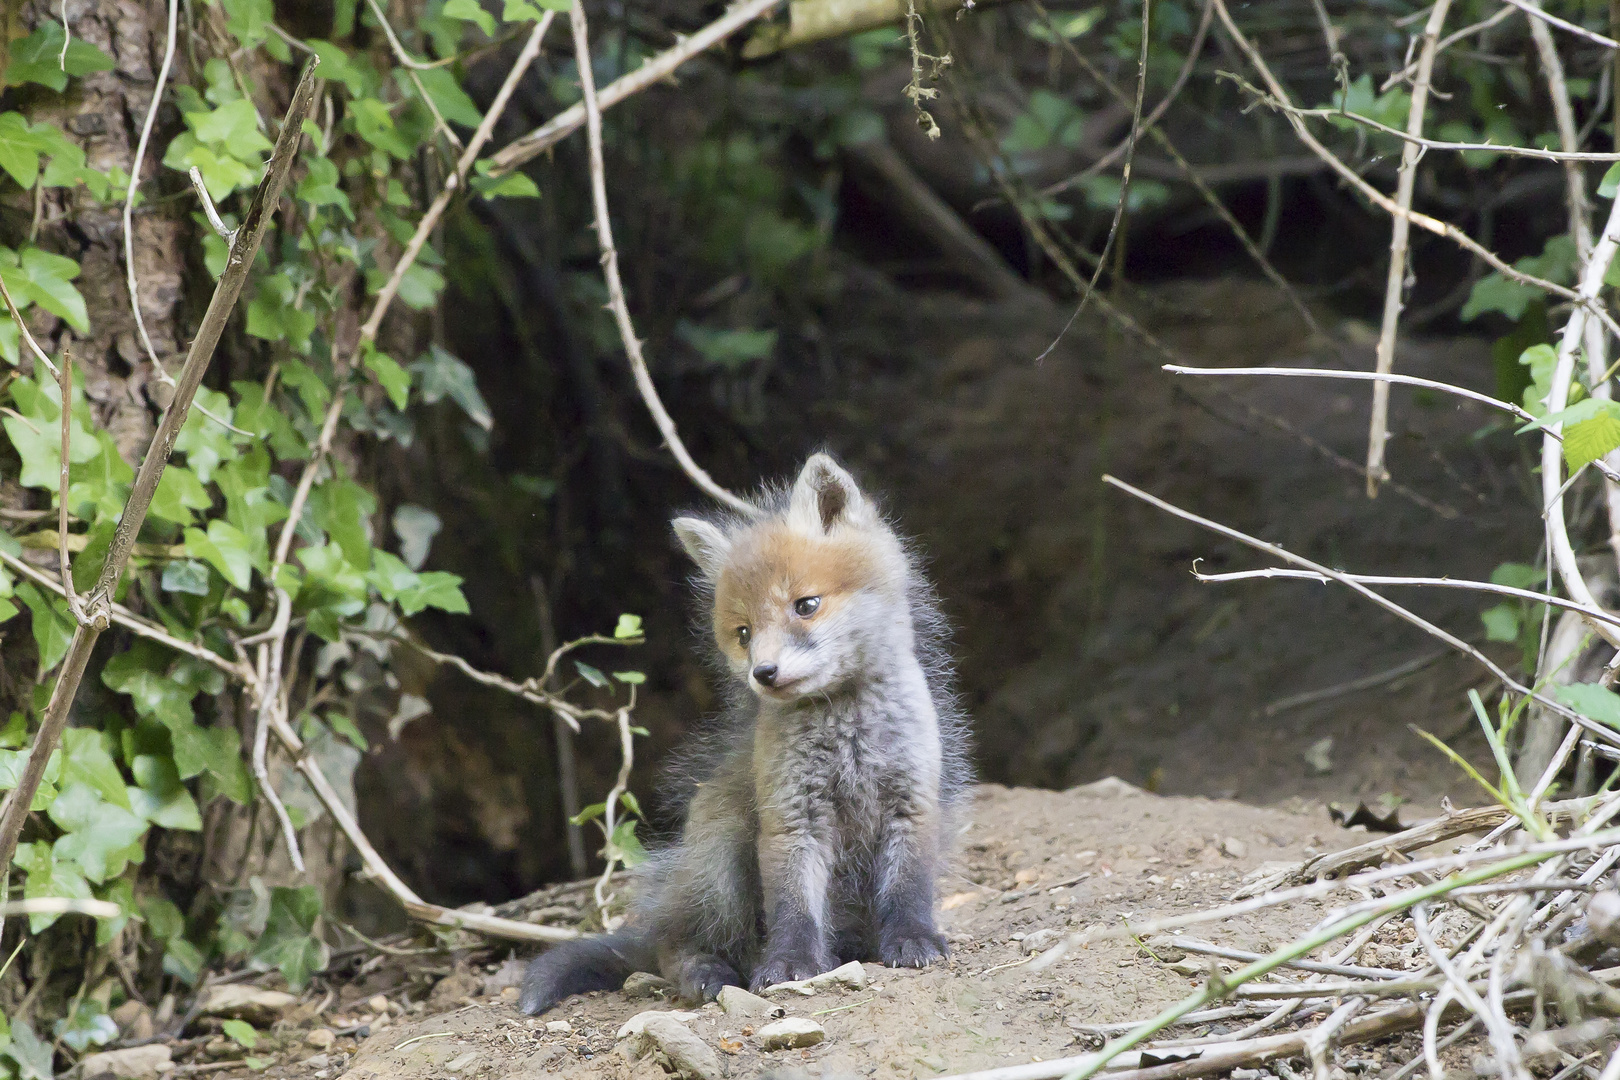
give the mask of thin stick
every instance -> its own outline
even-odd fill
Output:
[[[1504,3],[1511,4],[1536,20],[1542,21],[1610,49],[1620,49],[1620,42],[1548,13],[1530,0],[1503,0]]]
[[[1261,75],[1278,107],[1289,106],[1284,112],[1299,139],[1350,186],[1387,213],[1407,218],[1417,226],[1451,241],[1480,259],[1504,277],[1585,306],[1601,319],[1611,332],[1620,337],[1620,327],[1603,307],[1583,298],[1573,290],[1518,270],[1457,227],[1428,215],[1402,207],[1367,181],[1318,140],[1293,112],[1291,99],[1260,53],[1235,24],[1223,0],[1212,0],[1224,27],[1245,56]]]
[[[123,210],[123,242],[126,282],[132,311],[140,340],[161,381],[173,382],[159,360],[145,324],[139,298],[139,289],[135,268],[133,241],[133,209],[148,144],[170,72],[175,50],[179,0],[169,0],[165,50],[150,104],[143,122],[130,170]]]
[[[691,458],[655,388],[630,316],[619,271],[617,253],[611,229],[602,148],[601,110],[595,87],[588,44],[588,29],[579,0],[575,0],[570,10],[589,146],[589,163],[596,231],[609,301],[638,391],[669,449],[690,480],[707,495],[731,509],[751,518],[760,514],[758,508],[721,487]]]
[[[3,274],[0,274],[0,295],[13,322],[18,326],[21,336],[38,362],[55,377],[59,375],[57,367],[49,358],[33,336],[13,300],[5,283]]]
[[[1400,212],[1393,218],[1381,329],[1375,353],[1377,373],[1386,374],[1392,370],[1399,319],[1403,307],[1408,266],[1410,218]],[[1417,74],[1413,84],[1407,126],[1408,134],[1421,136],[1439,35],[1450,6],[1450,0],[1436,0],[1424,29]],[[1370,420],[1366,488],[1369,498],[1376,497],[1379,483],[1390,476],[1384,459],[1388,433],[1389,383],[1375,381]],[[1395,201],[1401,211],[1410,211],[1421,152],[1417,146],[1409,142],[1403,145]]]
[[[223,657],[202,645],[175,637],[159,626],[139,616],[123,605],[115,603],[111,605],[111,621],[131,631],[135,634],[161,644],[170,649],[212,665],[226,674],[247,684],[254,683],[252,670]],[[28,563],[0,550],[0,564],[67,599],[61,582]]]
[[[1486,152],[1552,162],[1569,163],[1593,162],[1611,164],[1620,159],[1620,153],[1614,152],[1557,150],[1500,143],[1476,143],[1442,140],[1415,134],[1390,126],[1365,115],[1333,108],[1302,108],[1281,101],[1242,80],[1234,80],[1247,90],[1256,95],[1268,106],[1286,114],[1302,118],[1319,118],[1351,122],[1426,150],[1456,152]]]
[[[64,345],[58,380],[60,398],[60,437],[58,543],[59,565],[62,590],[77,623],[85,623],[86,615],[73,583],[68,545],[68,496],[70,484],[70,457],[72,378],[73,363],[71,349]]]
[[[1561,335],[1545,409],[1550,416],[1562,411],[1567,403],[1577,354],[1584,340],[1588,313],[1587,302],[1598,302],[1606,273],[1620,247],[1620,199],[1614,200],[1602,234],[1583,266],[1579,289],[1582,302],[1572,308]],[[1562,494],[1563,458],[1553,432],[1561,433],[1562,423],[1545,424],[1541,457],[1543,508],[1546,519],[1550,558],[1571,598],[1591,607],[1601,608],[1583,578],[1567,531]],[[1587,620],[1609,644],[1620,646],[1620,636],[1604,623]]]
[[[0,917],[43,915],[81,914],[101,918],[118,918],[123,912],[118,904],[103,900],[56,897],[37,897],[27,899],[10,901],[0,904]]]
[[[1368,585],[1424,586],[1458,589],[1513,597],[1577,612],[1595,620],[1604,621],[1620,629],[1620,617],[1599,608],[1591,608],[1557,596],[1493,583],[1462,579],[1353,574],[1345,573],[1344,578]],[[1329,582],[1335,579],[1313,571],[1276,568],[1208,574],[1201,573],[1195,569],[1191,573],[1200,582],[1213,583],[1272,578]]]
[[[1510,414],[1530,425],[1542,426],[1544,431],[1549,430],[1540,419],[1518,405],[1453,384],[1425,378],[1394,373],[1333,369],[1281,367],[1252,367],[1210,368],[1173,363],[1162,365],[1162,369],[1171,373],[1204,376],[1275,376],[1377,381],[1428,388],[1466,398]],[[1600,459],[1590,464],[1606,477],[1620,481],[1620,473]],[[1562,440],[1562,434],[1555,432],[1554,437]]]
[[[471,139],[457,161],[454,171],[446,177],[443,186],[423,216],[388,280],[380,291],[361,333],[363,341],[374,340],[380,328],[381,321],[396,295],[404,276],[417,257],[455,193],[460,190],[479,153],[490,137],[523,75],[539,52],[543,39],[557,13],[547,9],[534,29]]]
[[[296,87],[263,180],[256,189],[241,230],[191,346],[174,395],[140,467],[114,535],[98,583],[86,599],[88,619],[76,628],[40,727],[15,790],[0,819],[0,866],[9,866],[48,759],[59,738],[97,639],[110,622],[110,607],[172,448],[231,312],[241,292],[286,183],[302,138],[302,123],[313,103],[317,60],[309,62]]]
[[[783,0],[748,0],[727,11],[725,15],[693,34],[680,39],[673,47],[646,61],[636,71],[621,77],[603,89],[597,99],[597,110],[605,110],[669,77],[678,67],[779,5]],[[582,102],[565,110],[532,132],[513,141],[491,158],[490,176],[500,176],[517,168],[586,124],[586,106]]]
[[[1376,688],[1395,681],[1422,669],[1451,654],[1450,650],[1439,650],[1376,673],[1316,690],[1302,692],[1272,701],[1261,709],[1261,715],[1270,717],[1292,709]]]
[[[629,775],[633,765],[633,736],[630,723],[630,706],[618,710],[618,728],[620,740],[621,762],[615,782],[605,800],[602,823],[607,851],[606,864],[593,889],[593,895],[599,909],[604,912],[611,898],[605,891],[618,862],[613,853],[612,847],[617,825],[617,809],[621,798],[628,790]],[[573,10],[580,10],[577,0]]]
[[[284,805],[269,778],[267,764],[268,734],[271,714],[279,705],[283,649],[291,611],[291,599],[283,589],[277,586],[274,590],[277,606],[271,630],[272,634],[267,661],[261,671],[257,689],[259,697],[251,759],[253,773],[261,793],[272,808],[280,824],[294,870],[301,874],[305,872],[296,830]]]
[[[1402,619],[1424,630],[1455,649],[1472,657],[1500,681],[1517,693],[1530,697],[1609,742],[1620,740],[1614,731],[1583,716],[1539,692],[1520,683],[1474,646],[1339,572],[1244,533],[1177,507],[1105,473],[1103,481],[1171,514],[1289,562],[1302,566],[1343,584]]]

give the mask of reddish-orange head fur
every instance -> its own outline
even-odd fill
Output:
[[[761,696],[782,701],[826,691],[858,669],[871,642],[893,632],[893,612],[905,609],[906,564],[898,541],[848,475],[826,455],[816,454],[807,462],[793,488],[785,510],[726,529],[697,518],[676,519],[675,530],[713,590],[712,622],[716,642],[730,665]]]

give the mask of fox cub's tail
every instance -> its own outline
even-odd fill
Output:
[[[651,944],[642,934],[634,931],[621,931],[568,942],[551,949],[532,961],[525,974],[519,1001],[520,1010],[527,1015],[539,1015],[572,994],[620,988],[631,972],[651,970],[654,959]]]

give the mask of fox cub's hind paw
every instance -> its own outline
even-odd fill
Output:
[[[691,955],[681,960],[675,973],[678,993],[682,1000],[702,1003],[714,1000],[725,986],[742,986],[742,981],[735,969],[727,962],[714,955]]]
[[[880,945],[880,960],[885,966],[921,968],[945,959],[949,951],[944,936],[931,929],[884,935]]]

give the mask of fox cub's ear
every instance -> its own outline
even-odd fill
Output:
[[[810,535],[821,535],[840,523],[865,524],[871,513],[870,507],[851,476],[827,455],[819,453],[808,458],[793,487],[788,515],[789,526],[798,532]]]
[[[696,518],[678,518],[673,521],[673,528],[683,548],[696,564],[703,578],[712,583],[717,581],[725,562],[731,551],[731,541],[719,528],[709,522]]]

